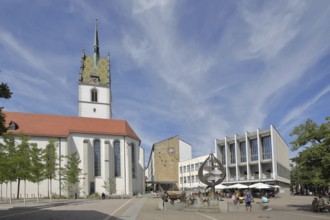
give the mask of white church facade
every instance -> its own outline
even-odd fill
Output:
[[[115,186],[110,193],[120,195],[132,195],[144,193],[144,149],[140,147],[141,140],[126,120],[116,120],[112,119],[112,105],[111,86],[110,63],[110,55],[106,58],[101,58],[99,53],[98,32],[98,28],[96,24],[93,56],[86,56],[83,50],[79,83],[79,94],[78,99],[79,109],[78,116],[68,116],[39,114],[16,112],[5,112],[7,126],[14,124],[13,129],[9,129],[9,132],[17,136],[22,133],[30,138],[29,143],[35,144],[40,148],[44,149],[49,143],[50,138],[55,141],[57,160],[57,167],[59,170],[64,167],[67,161],[64,157],[73,153],[77,153],[81,161],[79,165],[82,170],[79,185],[79,196],[84,197],[96,193],[100,194],[106,191],[104,187],[106,182],[110,180]],[[52,182],[52,194],[61,195],[66,195],[67,192],[63,191],[64,181],[60,175],[58,175]],[[39,197],[49,196],[49,183],[47,179],[40,183]],[[26,189],[26,193],[28,197],[36,197],[37,193],[37,187],[35,183],[27,182]],[[9,187],[3,183],[1,189],[3,194],[9,190]],[[12,192],[16,192],[17,186],[17,182],[12,182]],[[15,193],[11,193],[12,197],[16,197]],[[0,136],[0,142],[4,140]],[[23,196],[23,189],[21,193]]]

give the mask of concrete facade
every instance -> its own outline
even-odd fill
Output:
[[[258,182],[262,182],[274,185],[280,185],[283,189],[288,189],[290,182],[290,170],[291,170],[289,162],[289,148],[277,130],[271,125],[269,130],[262,130],[258,129],[254,132],[247,132],[243,135],[236,135],[232,138],[226,137],[223,139],[215,139],[215,149],[216,155],[219,160],[226,168],[226,178],[223,183],[226,185],[235,184],[233,183],[252,184]]]

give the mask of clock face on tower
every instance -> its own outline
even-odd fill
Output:
[[[168,152],[169,155],[174,155],[175,153],[176,152],[174,147],[168,147],[167,151],[168,149]]]

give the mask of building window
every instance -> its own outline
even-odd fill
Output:
[[[194,171],[194,164],[191,164],[191,171]]]
[[[97,176],[101,176],[101,153],[100,144],[100,140],[94,140],[94,175]]]
[[[240,151],[240,162],[246,162],[246,142],[244,141],[242,143],[241,141],[239,145]]]
[[[134,145],[132,142],[131,147],[131,155],[132,171],[132,177],[135,178],[136,176],[136,152],[135,154],[136,150]]]
[[[235,146],[235,144],[233,143],[229,145],[231,158],[231,164],[235,164],[236,162]]]
[[[114,165],[115,173],[115,177],[120,177],[121,175],[121,166],[120,149],[120,143],[118,140],[114,142]]]
[[[271,159],[272,155],[271,144],[271,140],[270,136],[264,136],[266,137],[262,137],[262,145],[263,159]]]
[[[12,121],[9,123],[8,130],[16,130],[20,127],[14,122]]]
[[[187,181],[186,180],[186,177],[184,177],[184,185]]]
[[[226,163],[226,159],[225,150],[225,146],[220,146],[220,150],[222,163],[224,166]]]
[[[187,172],[190,172],[190,165],[187,165]]]
[[[183,166],[183,172],[186,173],[186,166]]]
[[[199,169],[199,163],[195,163],[195,170],[198,171]]]
[[[98,95],[97,97],[98,93],[97,95],[97,88],[96,90],[95,88],[91,90],[91,101],[93,102],[97,102],[98,100]]]
[[[250,141],[251,157],[251,161],[255,161],[258,160],[258,148],[257,139],[253,139]]]
[[[182,175],[182,166],[180,166],[180,172]]]

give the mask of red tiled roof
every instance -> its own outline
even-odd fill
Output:
[[[14,131],[9,131],[16,134],[22,133],[26,135],[35,136],[60,137],[67,137],[71,133],[96,134],[109,135],[128,136],[135,139],[140,140],[134,131],[130,126],[127,121],[123,120],[103,119],[72,116],[49,115],[47,114],[38,114],[15,112],[4,112],[6,116],[6,125],[8,126],[11,121],[15,122],[19,128]]]

